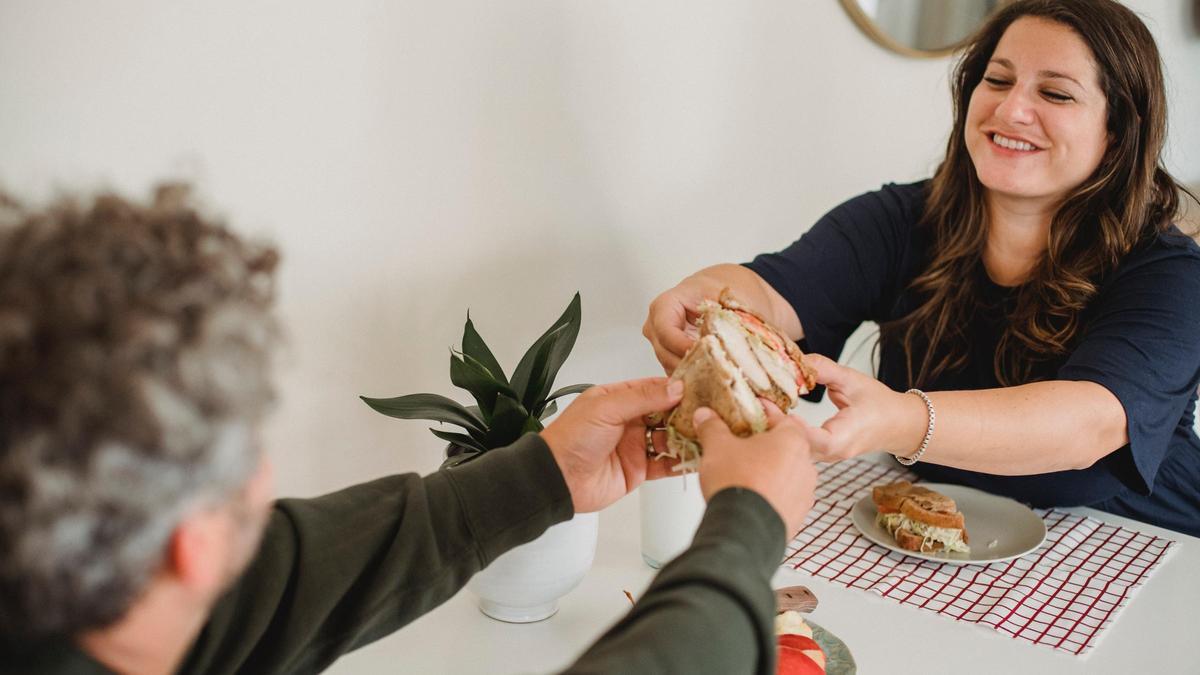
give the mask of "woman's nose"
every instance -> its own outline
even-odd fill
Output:
[[[1030,93],[1021,88],[1013,87],[1004,93],[1004,98],[998,105],[995,112],[996,116],[1005,123],[1013,125],[1027,125],[1032,123],[1035,118],[1033,100]]]

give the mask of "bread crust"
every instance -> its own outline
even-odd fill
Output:
[[[965,525],[965,518],[952,498],[930,489],[902,480],[889,484],[872,487],[872,498],[879,513],[884,514],[901,513],[910,520],[935,527],[961,530],[963,542],[969,544],[969,537]],[[934,542],[924,543],[924,537],[909,530],[901,528],[891,533],[899,546],[907,550],[929,552],[942,550],[942,544]]]
[[[910,482],[901,480],[890,484],[872,487],[872,498],[876,505],[877,509],[880,513],[898,513],[900,504],[913,486]]]
[[[898,545],[904,549],[917,552],[935,552],[943,549],[942,543],[930,541],[926,543],[922,536],[907,530],[900,529],[895,531],[894,537]]]
[[[915,485],[906,480],[902,480],[886,485],[872,487],[872,498],[881,513],[900,513],[900,505],[907,497],[934,497],[943,501],[939,502],[945,506],[945,510],[952,511],[956,509],[954,501],[948,497],[919,485]]]
[[[953,501],[939,495],[909,495],[900,503],[900,513],[912,520],[924,523],[938,528],[963,529],[965,522],[963,514],[954,509]],[[949,511],[945,507],[945,501],[949,501]]]
[[[758,401],[752,396],[748,397],[759,409],[746,412],[738,402],[734,392],[736,386],[749,387],[743,382],[735,382],[734,378],[739,377],[720,350],[719,340],[714,336],[704,336],[688,353],[672,375],[672,379],[682,380],[684,384],[684,394],[679,404],[668,418],[667,424],[684,437],[694,440],[698,437],[693,422],[694,411],[700,407],[709,407],[723,419],[735,435],[744,436],[751,434],[756,426],[765,425],[765,412]]]

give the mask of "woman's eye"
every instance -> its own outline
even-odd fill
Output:
[[[1055,102],[1065,102],[1073,100],[1071,96],[1057,92],[1051,91],[1044,91],[1043,95],[1048,99]]]
[[[994,87],[1000,87],[1008,85],[1010,83],[1008,81],[1000,78],[989,76],[983,78],[985,82]]]

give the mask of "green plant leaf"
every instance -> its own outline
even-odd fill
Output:
[[[577,292],[563,313],[525,353],[514,371],[511,383],[513,391],[517,393],[521,402],[529,409],[541,400],[550,389],[556,375],[574,346],[581,325],[581,295]]]
[[[521,435],[532,432],[537,432],[542,430],[545,428],[539,419],[531,415],[526,420],[522,428]]]
[[[485,453],[481,451],[467,451],[447,458],[441,465],[443,469],[457,466],[474,459],[478,458]]]
[[[594,385],[590,384],[577,384],[563,387],[555,391],[545,398],[541,406],[532,412],[540,419],[544,419],[557,411],[557,405],[555,400],[563,396],[582,393]]]
[[[374,410],[388,416],[403,419],[417,419],[430,420],[458,425],[464,428],[475,438],[482,439],[486,433],[485,426],[479,417],[458,403],[446,397],[434,394],[423,393],[383,399],[360,396],[363,401]]]
[[[568,395],[582,393],[595,385],[591,384],[585,383],[583,384],[578,384],[565,386],[555,391],[545,398],[549,401]]]
[[[462,341],[462,352],[476,361],[496,380],[507,386],[509,383],[499,363],[473,325],[468,311],[467,319],[464,329]]]
[[[495,379],[489,371],[475,359],[465,353],[459,354],[451,353],[450,376],[452,384],[469,392],[476,399],[484,424],[490,424],[497,395],[503,393],[513,397],[517,397],[507,385]]]
[[[467,452],[474,450],[480,452],[487,451],[482,443],[469,435],[443,431],[433,428],[429,428],[430,432],[437,437],[448,442],[464,448]]]
[[[527,410],[516,399],[504,394],[499,394],[497,399],[490,427],[483,442],[490,449],[508,445],[516,441],[525,431],[525,426],[530,416]]]

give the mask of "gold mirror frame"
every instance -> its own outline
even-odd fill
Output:
[[[855,0],[840,0],[841,4],[857,26],[873,40],[878,44],[901,55],[917,58],[938,58],[952,54],[966,43],[970,36],[944,48],[933,50],[926,50],[918,49],[899,43],[880,28],[871,17],[866,14]]]

